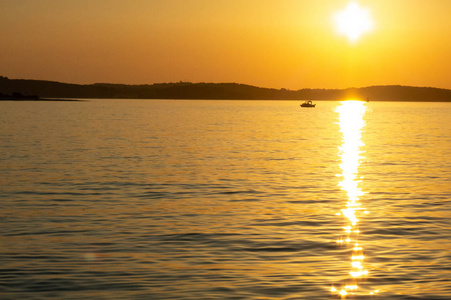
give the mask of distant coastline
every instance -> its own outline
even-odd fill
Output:
[[[0,101],[82,101],[84,100],[72,99],[56,99],[40,98],[39,96],[35,95],[24,95],[18,92],[14,92],[11,94],[6,94],[0,93]]]
[[[147,85],[133,85],[100,83],[85,85],[64,83],[51,81],[16,79],[10,79],[6,77],[0,76],[0,100],[29,101],[77,101],[69,99],[86,99],[90,98],[119,99],[189,99],[222,100],[340,100],[352,99],[376,101],[404,101],[427,102],[451,102],[451,90],[429,87],[418,87],[393,85],[340,89],[304,89],[296,90],[263,88],[244,84],[232,83],[194,83],[188,82],[162,83]],[[23,95],[18,97],[13,96]]]

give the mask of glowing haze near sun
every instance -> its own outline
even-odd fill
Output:
[[[343,10],[335,14],[334,19],[336,27],[339,33],[347,36],[348,40],[352,42],[356,42],[363,33],[370,31],[373,27],[373,23],[369,11],[360,7],[357,2],[350,2],[347,7]]]

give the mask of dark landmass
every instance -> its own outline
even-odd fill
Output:
[[[35,95],[24,95],[18,92],[13,92],[11,95],[7,94],[0,93],[0,101],[83,101],[85,100],[71,99],[54,99],[40,98],[39,96]]]
[[[37,95],[41,96],[22,96],[26,97],[37,97],[36,101],[52,98],[108,98],[131,99],[207,99],[218,100],[222,99],[237,100],[337,100],[354,99],[376,101],[411,101],[434,102],[451,102],[451,90],[428,87],[417,87],[393,85],[385,86],[375,86],[359,88],[337,89],[305,89],[295,90],[262,88],[249,85],[234,83],[192,83],[188,82],[168,83],[163,83],[148,85],[134,85],[97,83],[88,85],[72,84],[50,81],[15,79],[10,79],[0,76],[0,101],[5,94],[14,98],[13,95]],[[13,100],[21,100],[21,99],[9,99]]]
[[[70,99],[57,99],[53,98],[51,99],[45,98],[41,98],[35,95],[22,95],[21,93],[15,92],[10,95],[0,93],[0,101],[84,101],[86,100]]]

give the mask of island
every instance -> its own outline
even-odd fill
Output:
[[[351,99],[377,101],[411,101],[434,102],[451,102],[451,90],[431,87],[417,87],[396,85],[376,86],[341,89],[301,89],[297,90],[266,88],[237,83],[194,83],[190,82],[158,83],[147,85],[134,85],[99,83],[83,85],[40,80],[10,79],[0,75],[0,99],[20,100],[51,101],[67,99],[86,99],[90,98],[107,99],[200,99],[223,100],[344,100]]]

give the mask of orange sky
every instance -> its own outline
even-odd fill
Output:
[[[88,83],[103,82],[137,84],[180,81],[205,82],[237,82],[266,87],[295,89],[306,88],[338,88],[393,84],[440,87],[451,89],[451,0],[387,0],[357,1],[360,6],[369,10],[374,23],[373,31],[365,34],[354,44],[338,34],[333,22],[333,15],[348,4],[348,0],[98,0],[0,0],[0,75],[12,78],[40,79],[76,83]]]

